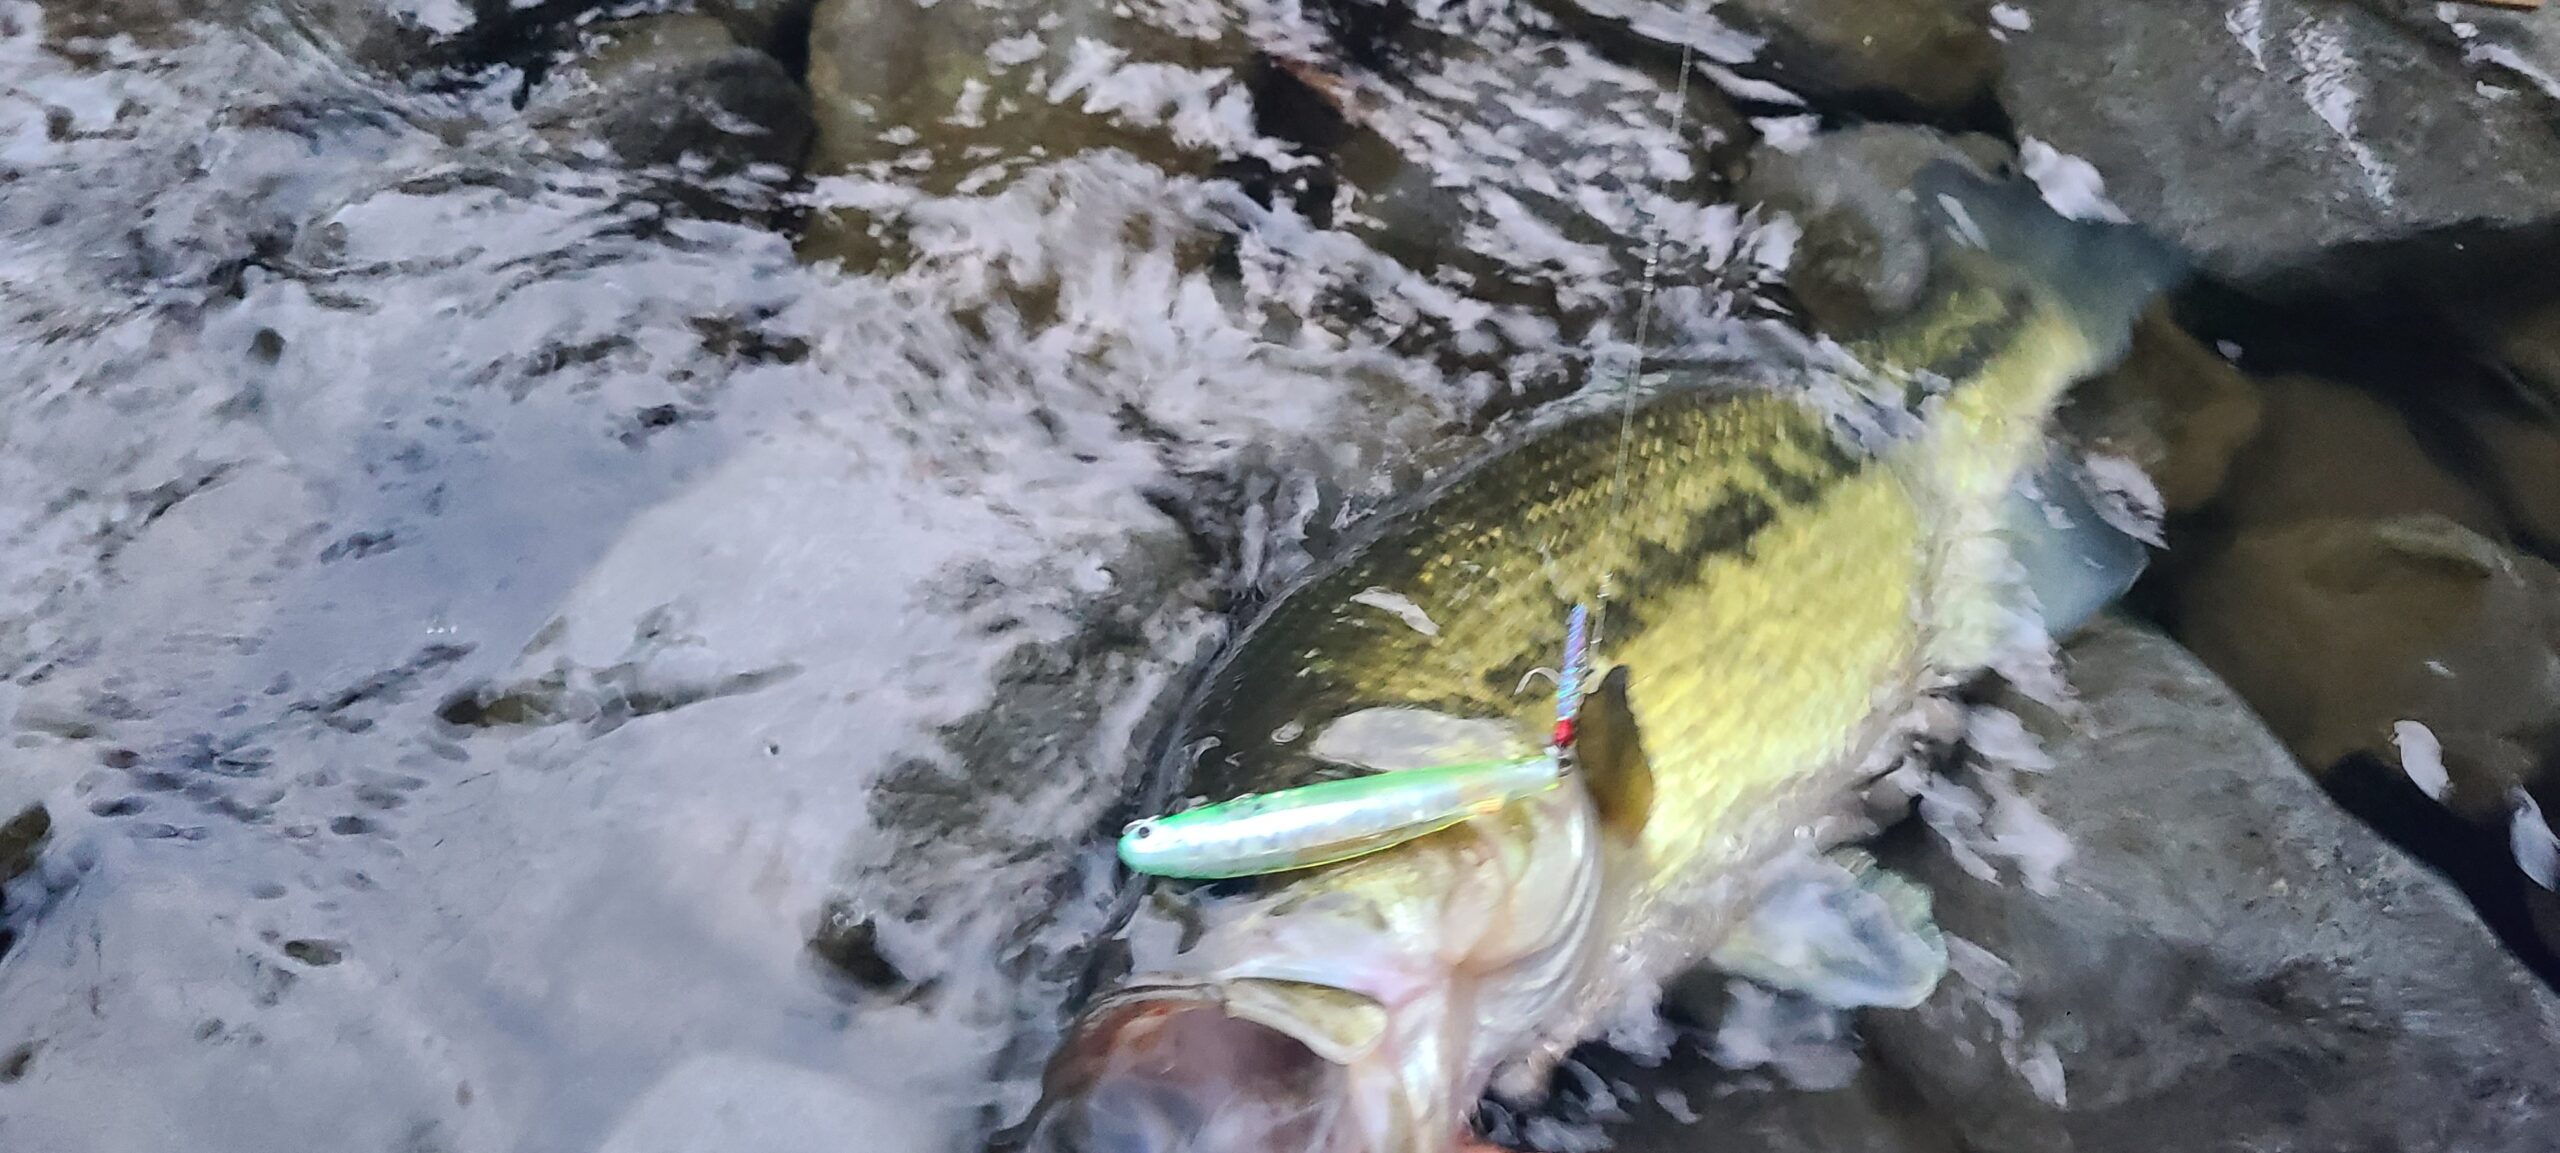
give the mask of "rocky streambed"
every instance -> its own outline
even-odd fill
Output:
[[[1493,1136],[1543,1150],[2550,1149],[2560,1090],[2560,572],[2560,9],[2328,0],[1788,0],[1393,3],[425,0],[15,1],[0,23],[0,719],[0,1146],[34,1149],[975,1149],[1019,1114],[1113,896],[1103,849],[1165,711],[1234,607],[1286,580],[1372,507],[1541,405],[1608,382],[1632,360],[1649,256],[1658,258],[1646,364],[1821,371],[1819,338],[1911,308],[1928,263],[1906,177],[1933,158],[2031,177],[2061,213],[2141,222],[2182,247],[2201,275],[2144,321],[2125,364],[2078,391],[2065,435],[2156,487],[2166,536],[2131,604],[2058,654],[2068,693],[1981,691],[1971,747],[1879,854],[1931,884],[1958,963],[1929,1005],[1848,1019],[1704,975],[1671,991],[1663,1028],[1581,1054],[1543,1107],[1486,1107]]]

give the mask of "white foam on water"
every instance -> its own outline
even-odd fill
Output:
[[[2226,11],[2224,18],[2225,26],[2250,59],[2254,68],[2261,73],[2267,72],[2265,18],[2266,0],[2241,0]]]
[[[2004,960],[1979,945],[1950,933],[1946,935],[1950,968],[1956,978],[1954,1002],[1977,1010],[1993,1023],[2004,1062],[2038,1098],[2057,1108],[2067,1107],[2069,1100],[2067,1078],[2061,1065],[2059,1052],[2049,1037],[2033,1035],[2017,1002],[2022,985],[2014,969]]]
[[[2165,502],[2148,470],[2128,456],[2092,451],[2084,456],[2083,467],[2097,491],[2094,507],[2106,524],[2143,543],[2159,549],[2167,547],[2164,532]]]
[[[2361,64],[2348,49],[2345,37],[2327,22],[2316,20],[2297,30],[2293,38],[2293,58],[2302,73],[2302,99],[2333,132],[2365,177],[2365,188],[2374,200],[2387,205],[2395,202],[2396,169],[2372,150],[2361,137],[2359,125],[2363,100]]]
[[[2078,157],[2063,153],[2043,141],[2030,136],[2021,138],[2019,155],[2023,172],[2038,186],[2045,202],[2058,213],[2070,219],[2126,223],[2129,217],[2105,195],[2104,181],[2094,165]]]
[[[2520,869],[2536,884],[2548,890],[2560,891],[2560,835],[2555,833],[2532,795],[2520,788],[2511,793],[2512,811],[2510,833],[2511,851]]]
[[[2450,789],[2450,776],[2444,764],[2442,746],[2428,726],[2415,720],[2400,720],[2393,724],[2393,741],[2399,755],[2404,774],[2431,799],[2442,803],[2447,797]]]

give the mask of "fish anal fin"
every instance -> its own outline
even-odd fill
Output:
[[[1617,665],[1578,704],[1575,721],[1574,751],[1580,773],[1598,811],[1604,829],[1631,841],[1641,834],[1652,808],[1654,784],[1650,765],[1628,694],[1629,670]]]

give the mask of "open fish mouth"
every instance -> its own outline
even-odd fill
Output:
[[[1044,1073],[1041,1098],[1023,1142],[1024,1153],[1391,1153],[1404,1149],[1406,1136],[1393,1084],[1374,1084],[1376,1067],[1357,1058],[1376,1047],[1384,1010],[1360,995],[1286,982],[1242,980],[1185,986],[1151,986],[1111,995],[1083,1013]]]

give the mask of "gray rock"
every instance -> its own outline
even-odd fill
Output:
[[[2009,34],[2000,90],[2020,133],[2095,163],[2115,201],[2134,218],[2188,248],[2214,273],[2267,288],[2346,287],[2353,255],[2328,252],[2462,226],[2471,234],[2547,223],[2560,214],[2560,137],[2551,130],[2559,86],[2516,70],[2560,73],[2536,42],[2474,25],[2467,41],[2423,5],[2370,5],[2338,0],[2130,0],[2109,4],[2028,0],[2031,28]],[[2514,244],[2471,244],[2458,253],[2449,238],[2442,261],[2499,259]]]
[[[1743,202],[1761,202],[1790,213],[1804,230],[1786,281],[1818,327],[1829,332],[1854,329],[1906,313],[1918,298],[1929,271],[1930,256],[1919,205],[1907,190],[1912,175],[1932,161],[1950,160],[1986,171],[2007,163],[2006,147],[1985,136],[1952,138],[1929,129],[1895,125],[1870,125],[1821,134],[1793,147],[1766,143],[1755,149],[1739,193]]]
[[[1875,1056],[1959,1129],[1965,1147],[1985,1151],[2453,1149],[2547,1150],[2560,1103],[2560,1002],[2496,944],[2444,881],[2404,857],[2330,803],[2244,705],[2193,657],[2149,630],[2109,620],[2069,651],[2088,714],[2047,744],[2060,767],[2027,787],[2077,847],[2051,895],[1976,881],[1917,839],[1895,847],[1894,862],[1934,883],[1941,922],[1961,940],[1956,975],[1920,1011],[1870,1014],[1863,1023]]]
[[[812,127],[805,93],[775,58],[740,43],[724,23],[705,15],[663,15],[608,22],[591,35],[575,61],[555,73],[529,103],[528,112],[551,123],[590,132],[605,142],[621,162],[639,167],[705,161],[714,173],[765,165],[785,170],[796,168],[808,149]]]

